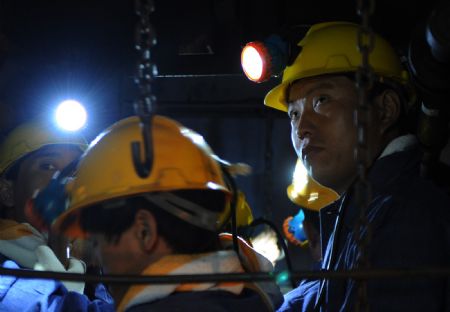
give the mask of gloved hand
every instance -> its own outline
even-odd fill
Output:
[[[37,261],[34,267],[35,270],[42,271],[65,272],[72,273],[77,273],[84,274],[86,271],[86,267],[83,261],[73,258],[69,258],[69,264],[67,269],[63,266],[56,256],[54,252],[47,245],[43,245],[36,248],[35,253],[37,257]],[[83,294],[84,291],[85,283],[81,282],[61,281],[69,291],[74,291]]]

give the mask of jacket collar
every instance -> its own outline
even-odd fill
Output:
[[[372,203],[378,200],[385,200],[385,197],[380,197],[380,195],[394,192],[402,185],[397,181],[407,172],[411,172],[418,170],[421,159],[421,151],[416,139],[411,135],[407,135],[395,139],[388,145],[380,156],[369,170],[368,177],[371,190],[370,194]],[[349,192],[353,193],[349,202],[344,208],[344,218],[346,226],[351,229],[354,228],[356,219],[360,216],[360,207],[356,207],[355,202],[354,183]],[[374,211],[369,207],[367,213],[369,220],[373,217]]]
[[[411,170],[418,165],[421,159],[421,150],[414,135],[409,134],[402,136],[396,138],[389,143],[383,151],[380,156],[369,170],[368,177],[371,188],[372,201],[378,195],[387,189],[396,189],[395,181],[406,171]],[[347,227],[353,229],[355,220],[359,215],[359,208],[355,206],[355,199],[352,190],[355,184],[352,184],[350,188],[335,202],[321,209],[321,215],[338,215],[338,213],[345,213],[344,221]],[[343,205],[342,202],[345,197],[350,197],[348,202]],[[330,226],[321,225],[325,231],[330,230]],[[330,233],[324,234],[327,238]],[[321,220],[326,219],[321,216]],[[342,206],[342,211],[340,208]]]

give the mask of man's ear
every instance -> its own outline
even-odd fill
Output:
[[[376,104],[378,111],[378,121],[380,125],[380,130],[383,134],[389,129],[396,123],[397,123],[401,113],[401,101],[399,96],[394,90],[390,89],[385,89],[376,99]]]
[[[0,177],[0,203],[2,206],[9,207],[14,207],[14,203],[13,182],[4,178],[5,177]]]
[[[155,219],[153,215],[149,210],[141,209],[136,212],[135,218],[135,230],[134,232],[136,237],[139,241],[142,249],[145,253],[152,251],[156,244],[158,239],[157,224]]]

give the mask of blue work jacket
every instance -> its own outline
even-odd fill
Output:
[[[319,286],[319,280],[303,280],[297,287],[284,295],[284,301],[281,307],[276,312],[304,312],[313,311],[315,306],[316,298]]]
[[[407,151],[397,152],[377,160],[369,172],[372,194],[367,214],[371,234],[366,250],[370,268],[378,269],[450,268],[450,202],[448,196],[431,182],[420,177],[419,173],[421,154],[417,147]],[[449,279],[425,277],[419,278],[402,278],[374,279],[367,281],[367,303],[371,312],[381,311],[385,312],[396,311],[422,312],[449,311],[448,303],[450,298]],[[352,188],[336,202],[320,210],[322,249],[323,259],[322,268],[333,270],[350,270],[356,267],[358,246],[354,233],[355,223],[358,219],[360,210],[355,203],[356,195]],[[322,311],[354,311],[355,303],[359,299],[356,281],[349,279],[329,279],[320,282],[316,308]],[[367,227],[363,227],[363,238],[367,233]]]
[[[113,301],[103,285],[97,285],[95,292],[96,299],[90,301],[87,296],[76,292],[68,291],[62,283],[58,281],[47,279],[34,279],[18,278],[14,276],[0,275],[0,311],[5,312],[30,311],[35,312],[42,312],[46,311],[57,312],[84,312],[110,312],[115,311]],[[0,255],[0,258],[3,268],[14,269],[21,269],[15,262]]]
[[[126,312],[144,312],[148,311],[157,312],[164,312],[168,311],[175,312],[179,311],[212,312],[248,312],[255,311],[262,312],[266,311],[268,312],[272,310],[267,303],[265,303],[257,292],[250,289],[245,288],[243,292],[238,295],[225,291],[218,290],[212,291],[180,292],[172,294],[162,299],[134,306],[126,310]]]

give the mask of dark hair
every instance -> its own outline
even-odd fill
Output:
[[[85,231],[93,233],[99,233],[105,235],[107,240],[116,244],[123,233],[131,227],[134,222],[137,211],[143,209],[150,211],[156,219],[158,234],[163,237],[176,253],[197,253],[213,251],[219,249],[219,243],[217,233],[201,228],[186,222],[158,207],[141,196],[138,195],[133,197],[118,199],[83,209],[80,216],[81,228]],[[225,194],[219,191],[207,190],[183,190],[181,191],[175,191],[171,193],[195,203],[209,210],[216,212],[223,212],[225,205]]]
[[[35,152],[33,152],[29,154],[16,161],[11,167],[6,170],[4,174],[5,178],[9,180],[14,181],[17,179],[19,171],[21,165],[27,158],[31,157],[31,155]]]
[[[415,133],[416,123],[416,108],[412,104],[413,100],[410,93],[405,86],[394,80],[388,78],[376,76],[369,94],[369,102],[373,101],[377,96],[381,94],[386,90],[391,90],[395,92],[398,96],[400,100],[400,107],[401,111],[398,119],[394,126],[398,128],[401,134],[411,133]],[[345,73],[343,75],[356,83],[356,73]]]

